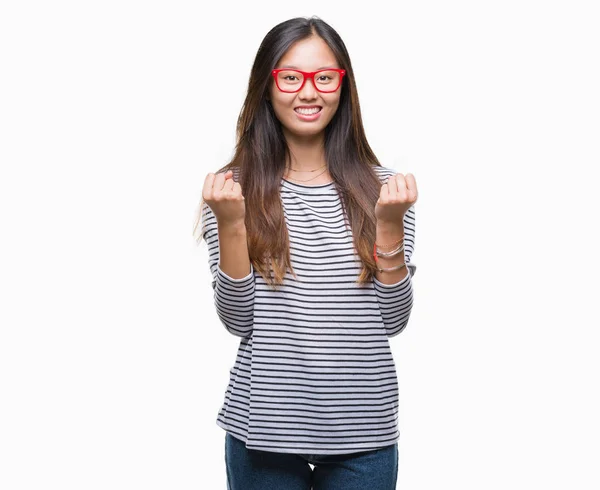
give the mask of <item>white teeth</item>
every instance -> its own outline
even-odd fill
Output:
[[[321,110],[321,108],[317,107],[315,108],[296,108],[295,111],[302,114],[308,115],[315,114]]]

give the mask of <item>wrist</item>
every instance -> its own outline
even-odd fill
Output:
[[[388,241],[384,242],[383,241],[380,243],[388,243],[389,240],[394,238],[399,240],[404,234],[404,226],[402,222],[398,223],[379,222],[378,220],[376,227],[376,236],[378,241],[387,239]]]
[[[245,221],[243,220],[238,220],[234,221],[224,221],[220,224],[217,220],[217,227],[219,232],[223,232],[231,234],[245,234],[246,230]]]
[[[380,219],[379,218],[376,222],[377,227],[385,229],[392,229],[403,228],[404,224],[403,220],[392,221],[388,221]]]

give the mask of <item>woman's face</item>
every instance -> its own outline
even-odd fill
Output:
[[[283,126],[284,134],[296,136],[313,136],[321,133],[332,119],[338,107],[342,88],[332,93],[317,92],[312,79],[306,81],[302,89],[295,93],[286,93],[279,90],[274,80],[272,80],[270,91],[270,98],[275,114]],[[326,43],[318,36],[295,42],[281,59],[275,68],[291,68],[307,72],[313,72],[326,68],[340,68],[333,53]],[[315,107],[321,108],[316,115],[301,114],[299,110],[305,112],[313,112]]]

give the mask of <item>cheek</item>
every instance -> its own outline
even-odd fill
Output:
[[[328,106],[330,114],[330,117],[334,117],[333,116],[337,111],[339,107],[340,98],[338,97],[330,101],[328,101]]]
[[[287,113],[289,110],[283,102],[279,100],[272,100],[272,105],[276,116],[280,121],[285,118]]]
[[[286,117],[290,117],[291,113],[290,111],[293,110],[293,105],[292,103],[293,99],[283,98],[277,94],[276,96],[271,98],[271,103],[273,107],[275,113],[279,120]]]

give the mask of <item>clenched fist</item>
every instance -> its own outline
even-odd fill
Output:
[[[416,202],[418,196],[416,182],[413,175],[409,173],[405,175],[398,173],[388,178],[387,183],[383,184],[380,192],[380,196],[376,204],[375,211],[377,222],[381,224],[386,224],[395,225],[403,223],[404,215],[409,208]]]
[[[233,181],[233,172],[229,169],[227,172],[218,174],[210,173],[206,177],[203,189],[203,199],[208,204],[220,225],[227,224],[244,223],[245,217],[245,203],[240,184]]]

